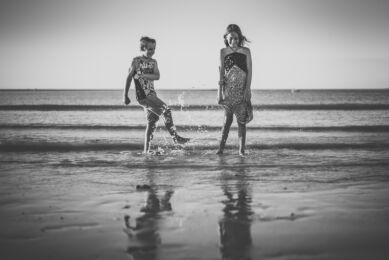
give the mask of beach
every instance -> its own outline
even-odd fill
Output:
[[[121,105],[121,91],[70,91],[1,91],[0,104],[0,226],[2,259],[308,259],[387,259],[389,255],[389,152],[389,92],[385,90],[303,90],[298,92],[253,90],[254,119],[247,127],[247,156],[238,156],[238,137],[234,120],[224,156],[216,155],[223,118],[223,111],[215,105],[216,91],[169,90],[157,92],[173,109],[173,117],[179,132],[193,140],[184,146],[174,146],[163,124],[159,123],[152,147],[159,155],[142,155],[145,120],[144,112],[137,106],[133,93],[131,107]]]

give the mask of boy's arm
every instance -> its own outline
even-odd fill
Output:
[[[141,77],[148,80],[159,80],[160,78],[160,73],[158,68],[157,61],[155,61],[155,63],[153,73],[145,74],[140,75],[140,77]]]
[[[217,101],[219,105],[223,100],[223,95],[224,77],[224,53],[223,49],[221,49],[220,54],[220,59],[219,74],[220,74],[219,81],[218,94]]]
[[[124,102],[127,106],[130,102],[130,98],[129,100],[128,94],[132,80],[133,77],[135,73],[135,67],[136,69],[135,63],[135,59],[134,59],[129,69],[129,73],[128,74],[124,91]]]
[[[245,97],[248,102],[251,98],[251,90],[252,72],[252,61],[250,49],[247,48],[247,56],[246,54],[247,60],[247,68],[248,72],[247,75]]]

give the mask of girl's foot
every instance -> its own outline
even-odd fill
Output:
[[[190,138],[185,138],[178,135],[174,136],[173,139],[174,143],[179,144],[184,144],[190,141]]]
[[[245,151],[240,150],[239,153],[240,156],[245,156],[246,155]]]

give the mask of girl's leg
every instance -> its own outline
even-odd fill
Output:
[[[149,153],[150,151],[150,143],[153,138],[153,133],[156,127],[156,121],[148,121],[148,122],[145,133],[144,154],[145,153]]]
[[[245,150],[246,134],[246,124],[238,122],[238,127],[239,145],[239,153],[240,155],[244,155],[245,154]]]
[[[217,154],[222,154],[225,147],[225,143],[226,143],[231,125],[233,121],[233,113],[232,113],[225,111],[224,123],[222,131],[222,137],[220,143],[219,149],[217,152]]]

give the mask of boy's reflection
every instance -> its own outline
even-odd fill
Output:
[[[222,259],[251,259],[250,252],[252,242],[250,229],[251,227],[251,216],[253,213],[251,209],[251,196],[250,185],[246,178],[246,174],[244,166],[241,166],[233,177],[225,170],[222,172],[221,181],[221,186],[226,199],[221,202],[224,204],[223,215],[219,222],[220,248]],[[220,165],[226,165],[226,162],[221,158]],[[240,166],[244,164],[244,158],[241,158]]]
[[[135,259],[157,259],[157,248],[161,243],[161,239],[159,233],[159,225],[161,218],[160,213],[166,211],[172,211],[170,200],[174,192],[171,190],[166,190],[160,199],[158,195],[157,185],[154,184],[154,173],[149,172],[148,176],[150,185],[144,185],[143,189],[147,191],[146,205],[139,210],[144,213],[135,219],[135,226],[131,226],[130,221],[130,216],[126,215],[124,218],[125,224],[125,232],[128,236],[129,240],[129,244],[126,251]]]

